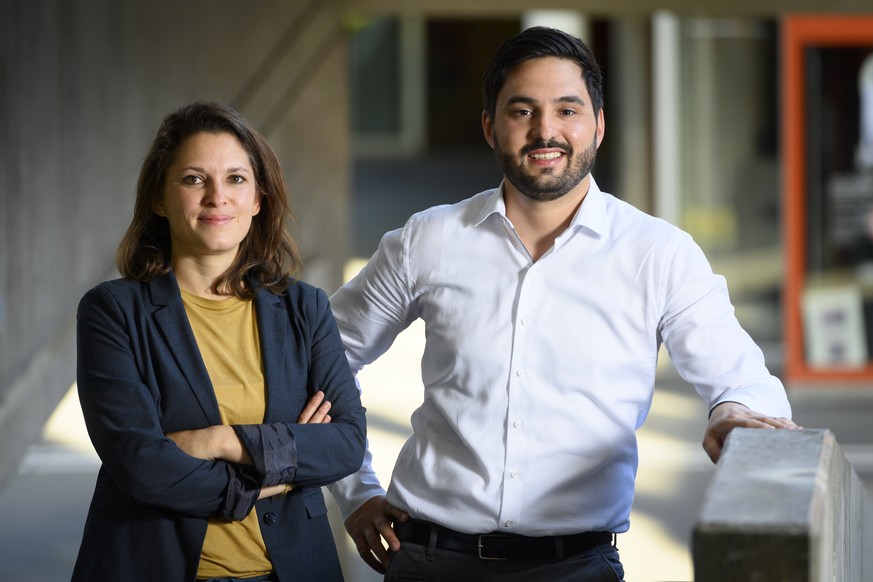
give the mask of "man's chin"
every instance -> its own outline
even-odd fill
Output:
[[[525,188],[519,188],[518,190],[526,197],[531,200],[542,202],[547,202],[559,199],[567,194],[570,190],[560,189]]]

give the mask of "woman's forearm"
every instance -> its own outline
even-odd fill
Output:
[[[233,428],[228,425],[216,425],[200,429],[185,430],[169,433],[166,436],[175,442],[177,446],[190,456],[205,460],[219,460],[246,465],[252,465],[252,461]]]

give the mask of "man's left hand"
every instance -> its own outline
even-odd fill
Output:
[[[703,441],[703,448],[714,463],[718,461],[727,435],[733,428],[738,427],[774,429],[798,429],[802,428],[789,419],[770,417],[753,411],[741,404],[734,402],[723,402],[715,407],[711,412]]]

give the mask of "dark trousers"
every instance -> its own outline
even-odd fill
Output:
[[[473,553],[446,550],[437,547],[435,534],[426,544],[402,539],[399,552],[392,553],[388,570],[384,578],[385,582],[454,582],[462,580],[466,582],[537,582],[543,581],[556,582],[623,582],[624,572],[616,547],[610,543],[599,545],[578,553],[560,558],[484,559]]]

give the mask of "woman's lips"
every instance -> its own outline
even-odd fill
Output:
[[[204,215],[199,217],[199,221],[212,225],[219,225],[228,223],[232,221],[234,217],[227,215]]]

